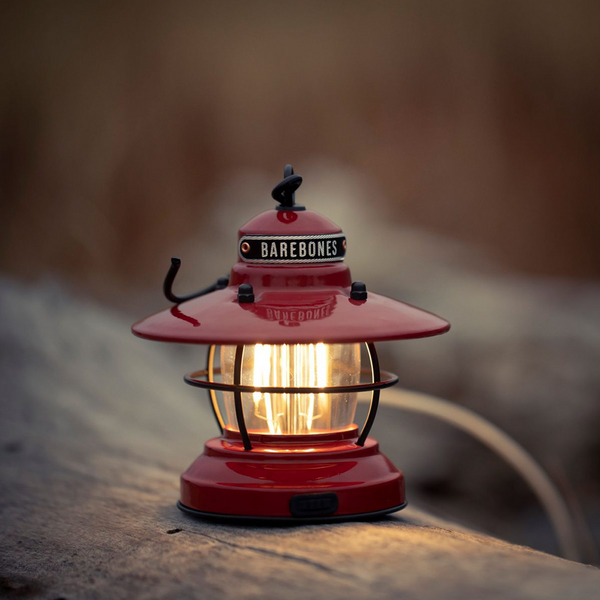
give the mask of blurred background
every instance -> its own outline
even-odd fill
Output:
[[[177,286],[181,294],[204,286],[226,273],[236,258],[236,231],[248,218],[275,205],[269,195],[288,161],[305,178],[297,201],[334,219],[349,237],[347,261],[356,279],[366,281],[369,288],[439,313],[454,325],[444,338],[382,345],[383,361],[410,388],[436,394],[478,411],[512,435],[542,463],[568,497],[591,561],[596,560],[593,539],[600,537],[600,41],[600,4],[591,1],[345,2],[3,2],[0,8],[0,266],[4,291],[2,353],[5,360],[27,335],[53,342],[78,333],[49,321],[57,306],[78,306],[90,319],[108,309],[123,336],[130,335],[123,324],[166,306],[160,290],[172,254],[184,260]],[[407,473],[411,501],[443,516],[510,540],[556,552],[551,531],[534,497],[510,469],[476,443],[442,425],[386,409],[373,430],[388,455]],[[164,359],[177,363],[182,373],[201,360],[195,349],[165,350]],[[65,344],[56,343],[54,370],[63,368]],[[10,369],[12,397],[19,398],[18,367]],[[29,324],[40,314],[40,329],[17,328],[18,314]],[[19,365],[33,360],[37,345],[27,344]],[[124,363],[136,361],[135,351],[122,356]]]

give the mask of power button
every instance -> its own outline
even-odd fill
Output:
[[[290,500],[289,506],[291,514],[295,517],[311,517],[328,516],[334,514],[338,508],[338,498],[336,493],[324,493],[322,494],[304,494],[293,496]]]

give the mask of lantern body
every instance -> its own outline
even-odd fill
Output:
[[[315,393],[265,393],[255,392],[241,394],[247,430],[252,433],[279,435],[297,435],[326,433],[346,430],[352,426],[358,397],[357,392],[344,392],[332,394],[318,393],[318,388],[333,386],[350,386],[360,383],[360,344],[326,344],[321,342],[314,344],[258,344],[244,347],[241,384],[253,386],[310,387],[315,388]],[[236,346],[221,346],[221,372],[224,383],[233,384]],[[224,392],[226,425],[233,430],[239,430],[236,417],[233,392]]]
[[[397,377],[380,370],[374,342],[425,337],[445,333],[450,325],[438,316],[369,291],[361,282],[353,282],[345,261],[346,239],[339,227],[321,215],[294,205],[293,195],[299,180],[286,166],[286,178],[272,193],[285,188],[281,206],[256,216],[238,231],[238,261],[232,268],[227,285],[179,299],[170,290],[179,262],[174,259],[164,284],[165,296],[178,304],[134,324],[133,333],[149,340],[209,345],[207,369],[184,376],[187,383],[207,390],[222,435],[206,442],[204,451],[182,475],[180,509],[200,516],[226,518],[313,521],[359,518],[397,511],[405,505],[404,476],[379,450],[378,442],[368,436],[376,413],[381,389],[397,382]],[[360,430],[354,421],[358,393],[366,391],[372,394],[370,411]],[[365,380],[360,348],[363,342],[368,349],[371,369]],[[222,413],[216,393],[223,392]],[[214,366],[215,355],[220,356],[220,369]]]
[[[368,437],[363,447],[356,444],[358,432],[355,426],[347,431],[328,434],[284,436],[251,434],[252,450],[246,451],[238,433],[225,428],[224,435],[207,441],[203,452],[181,476],[181,500],[178,506],[183,510],[200,516],[233,519],[261,519],[274,521],[315,522],[361,518],[394,512],[402,508],[406,503],[403,474],[380,452],[378,442]]]

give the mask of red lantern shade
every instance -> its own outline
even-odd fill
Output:
[[[178,304],[134,324],[132,333],[149,340],[210,345],[207,369],[185,376],[188,384],[207,388],[222,436],[207,442],[204,452],[182,476],[180,509],[205,516],[306,520],[344,519],[392,512],[405,506],[404,477],[378,449],[377,441],[367,437],[376,415],[380,390],[397,382],[397,376],[381,372],[373,342],[434,336],[448,331],[449,323],[431,313],[371,292],[360,282],[352,282],[350,270],[344,263],[346,239],[340,228],[324,217],[294,204],[294,194],[302,179],[288,165],[284,179],[272,192],[281,205],[259,215],[240,229],[238,236],[238,261],[233,267],[228,282],[223,278],[210,288],[183,298],[174,295],[171,288],[181,262],[174,258],[165,282],[165,295]],[[351,421],[359,391],[372,391],[371,409],[361,432]],[[361,383],[357,342],[366,342],[372,369],[371,381]],[[227,419],[222,415],[215,392],[224,391]],[[222,374],[214,365],[217,344],[222,346]]]
[[[351,296],[352,281],[349,267],[342,261],[318,263],[293,262],[283,263],[246,263],[240,249],[238,262],[232,268],[229,285],[225,288],[186,302],[146,318],[132,326],[134,334],[155,341],[201,344],[245,344],[266,343],[271,344],[319,342],[338,343],[396,340],[432,336],[446,332],[450,326],[446,321],[428,312],[369,291],[367,301],[353,300]],[[314,243],[328,239],[317,237],[337,234],[343,237],[340,230],[327,219],[312,211],[293,211],[289,221],[284,211],[270,210],[255,217],[239,231],[239,247],[247,240],[259,244],[270,236],[290,237],[289,242],[314,235]],[[237,299],[240,284],[252,284],[255,300],[251,303],[239,303]]]

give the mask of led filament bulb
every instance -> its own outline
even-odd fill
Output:
[[[242,366],[242,385],[261,387],[312,387],[317,389],[326,387],[355,385],[360,382],[361,363],[360,344],[258,344],[244,347]],[[352,426],[357,403],[357,392],[331,393],[320,393],[313,393],[242,393],[242,402],[248,432],[279,435],[321,433],[344,430]],[[221,372],[224,383],[233,384],[236,346],[221,346]],[[233,393],[225,391],[224,399],[227,427],[238,430]]]

